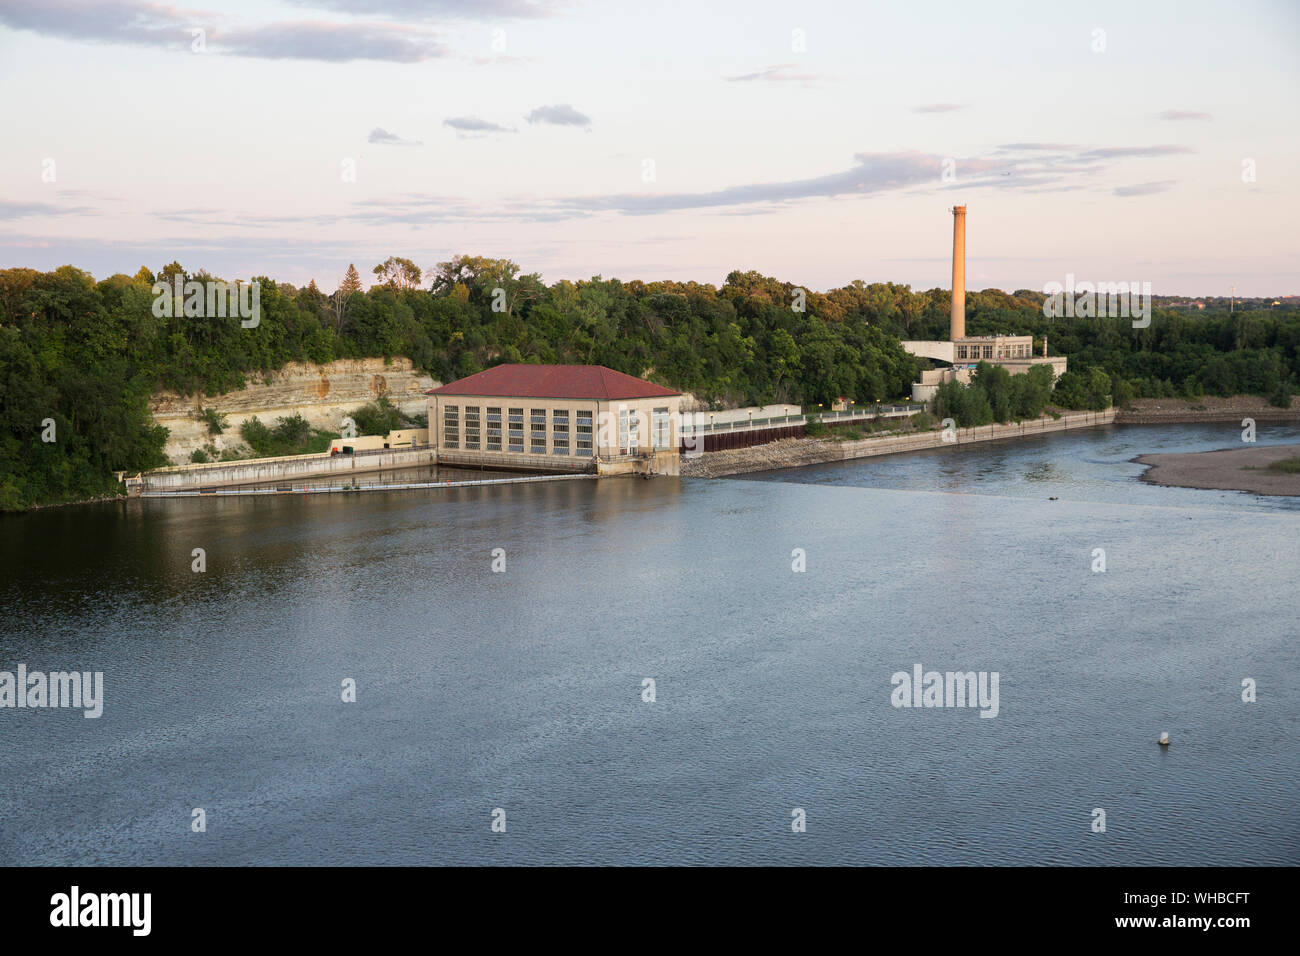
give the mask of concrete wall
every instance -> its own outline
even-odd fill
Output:
[[[955,344],[950,341],[940,341],[908,340],[900,343],[904,350],[916,356],[945,362],[952,364],[955,360]]]
[[[355,451],[367,451],[385,448],[415,447],[429,444],[429,429],[415,429],[413,430],[394,430],[385,435],[371,435],[334,439],[331,443],[329,452],[341,451],[345,448],[351,448]]]
[[[337,438],[332,441],[328,453],[342,452],[344,448],[350,448],[356,451],[365,451],[383,449],[386,440],[384,436],[369,435],[352,438]]]
[[[944,442],[942,431],[936,431],[841,442],[807,439],[796,439],[756,447],[708,453],[682,462],[681,475],[691,477],[717,477],[934,448],[952,448],[972,443],[1016,438],[1111,423],[1115,416],[1115,409],[1102,412],[1065,412],[1059,420],[1047,416],[1026,422],[956,430],[956,442]]]
[[[274,459],[262,459],[218,465],[192,465],[145,473],[141,491],[183,490],[203,487],[221,487],[257,483],[277,483],[288,484],[296,480],[336,476],[341,479],[391,468],[404,468],[436,463],[436,457],[431,450],[393,450],[364,455],[331,457],[327,454]]]
[[[921,385],[937,385],[951,381],[956,381],[962,384],[969,384],[972,377],[972,370],[963,366],[921,371]]]
[[[1055,378],[1059,378],[1068,368],[1068,360],[1066,356],[1055,356],[1045,357],[1039,356],[1025,359],[1008,359],[994,363],[1006,368],[1012,374],[1022,374],[1027,372],[1036,365],[1047,364],[1052,366]]]
[[[746,407],[716,411],[703,411],[704,421],[716,424],[720,424],[734,421],[739,422],[747,421],[751,418],[756,419],[764,419],[772,417],[790,415],[802,415],[802,409],[799,405],[781,404]]]
[[[385,437],[385,441],[388,447],[392,448],[416,446],[429,444],[429,429],[405,429],[391,431]]]
[[[597,463],[597,473],[602,476],[646,474],[677,476],[680,472],[680,455],[675,451],[657,451],[649,454],[649,457],[637,459],[625,457],[608,460],[600,459]]]
[[[972,370],[964,366],[955,366],[946,368],[922,370],[920,382],[912,384],[912,400],[919,403],[928,402],[936,395],[939,386],[945,382],[956,381],[966,386],[971,382]]]

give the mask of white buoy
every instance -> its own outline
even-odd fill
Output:
[[[1169,736],[1168,732],[1162,732],[1159,738],[1158,742],[1160,746],[1165,747],[1169,746],[1170,742]]]

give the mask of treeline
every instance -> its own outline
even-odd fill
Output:
[[[1109,379],[1115,404],[1122,405],[1135,398],[1223,396],[1255,393],[1284,408],[1300,387],[1300,310],[1291,305],[1267,309],[1189,313],[1185,310],[1155,308],[1146,327],[1134,329],[1132,317],[1047,318],[1043,313],[1044,294],[1025,290],[1009,294],[995,289],[966,295],[968,335],[1006,333],[1034,335],[1036,353],[1045,337],[1051,354],[1068,355],[1072,375],[1059,383],[1053,402],[1068,408],[1088,408],[1085,380],[1093,368],[1103,371]],[[879,322],[884,329],[907,339],[948,338],[947,291],[938,290],[925,294],[944,303],[943,310],[925,309],[919,321],[910,321],[906,292],[868,320]]]
[[[1054,384],[1052,368],[1046,365],[1036,365],[1025,374],[1013,375],[1004,368],[980,362],[972,375],[969,387],[950,381],[940,385],[933,401],[934,416],[940,420],[951,417],[960,428],[1037,418],[1043,414],[1049,404],[1069,409],[1106,410],[1113,402],[1114,386],[1109,376],[1099,367],[1067,371]]]
[[[244,386],[249,375],[280,368],[289,361],[327,362],[347,358],[403,356],[444,382],[505,362],[596,363],[673,386],[715,403],[830,402],[842,395],[872,401],[906,394],[921,364],[857,310],[851,295],[809,293],[796,311],[796,287],[752,273],[733,273],[723,287],[690,283],[593,280],[546,285],[507,260],[458,257],[437,267],[430,283],[408,260],[392,259],[374,269],[380,283],[364,292],[354,268],[339,289],[327,295],[313,283],[299,289],[258,275],[260,312],[256,326],[244,327],[239,319],[154,315],[154,282],[218,281],[204,272],[189,274],[178,264],[100,280],[69,265],[45,274],[31,269],[0,270],[0,509],[116,493],[113,470],[139,471],[162,465],[166,433],[147,416],[147,399],[158,390],[215,395]],[[46,420],[53,420],[52,441],[41,441]],[[280,442],[253,430],[268,447]]]
[[[354,267],[334,291],[293,286],[258,276],[260,315],[252,328],[232,319],[154,315],[154,284],[217,280],[203,272],[188,274],[179,263],[99,280],[69,265],[45,274],[28,269],[0,270],[0,509],[115,493],[112,470],[138,471],[162,465],[166,431],[150,423],[146,401],[157,390],[214,395],[245,386],[247,377],[297,361],[403,356],[444,382],[505,362],[596,363],[657,381],[721,405],[773,403],[826,404],[842,396],[862,402],[902,398],[925,363],[903,352],[898,339],[947,338],[949,300],[947,290],[914,291],[901,284],[859,282],[821,294],[753,272],[732,272],[721,287],[699,283],[592,280],[546,284],[508,260],[459,256],[425,274],[413,262],[395,257],[373,268],[378,284],[365,291]],[[969,333],[1011,332],[1048,337],[1052,352],[1069,354],[1071,370],[1051,400],[1058,404],[1096,401],[1093,367],[1103,372],[1116,396],[1252,392],[1276,395],[1293,388],[1300,373],[1300,316],[1294,310],[1189,316],[1157,309],[1148,329],[1132,329],[1129,320],[1045,319],[1041,293],[987,291],[967,294]],[[1017,394],[1010,401],[1028,408],[1029,396]]]

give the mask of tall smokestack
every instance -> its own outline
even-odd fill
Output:
[[[965,259],[965,228],[966,206],[954,206],[952,211],[954,218],[950,339],[954,341],[965,337],[964,304],[965,285],[964,281]]]

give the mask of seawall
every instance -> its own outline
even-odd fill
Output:
[[[342,482],[359,475],[373,476],[386,470],[401,469],[436,463],[436,452],[430,447],[412,450],[395,449],[331,457],[327,454],[261,459],[220,464],[180,466],[144,473],[139,490],[145,493],[188,490],[202,488],[227,488],[251,484],[289,484],[296,480],[336,477]]]
[[[1114,408],[1101,412],[1069,412],[1054,420],[1051,416],[1008,425],[998,424],[955,430],[956,441],[944,441],[941,430],[902,435],[839,442],[822,439],[789,439],[766,445],[707,453],[693,458],[682,458],[681,476],[713,478],[935,448],[951,448],[978,442],[1005,440],[1112,423],[1115,419]]]
[[[1240,425],[1243,419],[1249,418],[1257,422],[1300,422],[1300,402],[1292,401],[1292,406],[1286,409],[1271,405],[1263,398],[1251,394],[1226,397],[1208,396],[1198,399],[1138,399],[1126,407],[1117,411],[1115,420],[1118,424],[1232,423]]]

